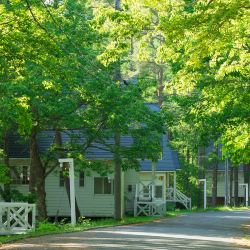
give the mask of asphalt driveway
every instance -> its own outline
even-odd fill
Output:
[[[108,250],[117,249],[131,249],[135,250],[144,249],[196,249],[200,250],[209,249],[217,250],[228,249],[233,250],[237,249],[241,250],[250,248],[238,245],[240,239],[244,234],[241,224],[245,223],[250,220],[250,211],[234,211],[232,212],[217,212],[195,213],[145,224],[115,227],[98,229],[82,232],[45,236],[23,240],[3,247],[0,249],[20,249],[24,250],[53,249],[70,249],[74,250],[85,249],[104,249]]]

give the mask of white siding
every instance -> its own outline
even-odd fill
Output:
[[[141,182],[142,181],[150,181],[148,182],[152,181],[152,172],[140,172],[139,177]],[[155,183],[155,185],[162,185],[163,180],[162,179],[164,175],[166,175],[165,171],[164,173],[157,173],[156,171],[155,176],[156,177],[154,181]]]
[[[224,197],[225,195],[225,179],[224,171],[218,171],[217,188],[217,197]],[[207,186],[207,193],[208,197],[211,197],[212,195],[212,171],[208,171],[206,172]],[[244,183],[244,180],[243,171],[239,171],[238,179],[239,183],[239,184]],[[239,186],[239,197],[244,197],[244,190],[242,186]],[[234,195],[234,181],[233,183],[233,197]],[[230,180],[230,177],[229,178]]]
[[[124,173],[124,187],[125,193],[124,191],[125,197],[125,211],[130,212],[128,211],[133,211],[134,207],[134,199],[135,195],[136,185],[140,181],[152,181],[152,173],[150,172],[138,172],[133,169],[130,169]],[[162,179],[159,177],[162,177],[166,174],[164,173],[156,173],[156,177],[155,181],[156,185],[162,185]],[[129,185],[132,185],[132,192],[129,192],[128,187],[129,189]]]
[[[126,212],[131,211],[133,211],[134,205],[134,201],[136,185],[139,181],[139,172],[138,172],[133,169],[128,169],[124,174],[124,200],[125,210]],[[132,192],[129,192],[128,188],[130,184],[132,187]]]
[[[100,176],[96,173],[92,172],[90,176],[85,176],[84,188],[79,186],[79,177],[76,172],[75,179],[75,189],[77,202],[82,215],[86,216],[107,217],[112,217],[114,213],[114,194],[94,194],[94,177]],[[59,187],[59,175],[58,171],[55,171],[49,175],[46,180],[46,189],[47,197],[46,195],[48,215],[51,216],[58,214],[58,216],[70,216],[70,208],[68,199],[65,187]]]

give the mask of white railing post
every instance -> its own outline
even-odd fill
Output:
[[[206,191],[207,193],[207,188],[205,187],[207,187],[206,183],[206,179],[198,179],[199,184],[200,183],[203,182],[204,186],[204,198],[203,196],[204,202],[204,209],[208,208],[207,207],[207,196]]]
[[[24,220],[27,222],[28,222],[28,220],[29,208],[28,203],[25,207],[24,212]],[[31,209],[31,211],[32,211],[32,210]],[[29,223],[27,223],[27,224],[28,224]]]
[[[36,223],[36,205],[34,204],[32,204],[32,229],[35,229]]]
[[[10,228],[10,207],[7,207],[7,229],[9,232]]]
[[[152,184],[150,189],[151,191],[151,195],[153,201],[155,197],[155,186],[153,182],[153,186]]]
[[[35,228],[35,208],[36,208],[34,204],[22,203],[16,203],[0,202],[0,235],[2,234],[6,234],[23,233],[27,231]],[[32,223],[29,223],[29,216],[28,216],[31,212],[32,214]]]
[[[138,185],[140,184],[136,184],[135,197],[136,201],[138,197]]]
[[[249,190],[248,183],[242,183],[244,184],[239,184],[239,186],[243,186],[241,187],[245,188],[245,205],[247,208],[248,204],[248,200],[249,192],[248,188]]]
[[[249,187],[247,183],[246,185],[246,206],[248,206],[249,200],[248,202],[249,196]]]
[[[174,200],[176,200],[176,172],[174,172]]]
[[[71,224],[74,226],[76,223],[76,219],[75,202],[75,191],[74,174],[74,163],[73,158],[67,158],[63,159],[59,159],[60,166],[63,167],[63,163],[68,163],[69,165],[69,170],[70,188],[70,200],[71,218]]]

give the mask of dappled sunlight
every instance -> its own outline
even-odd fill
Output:
[[[155,233],[141,232],[135,231],[137,232],[119,231],[94,231],[97,232],[105,233],[116,234],[131,235],[148,237],[157,237],[172,238],[181,239],[200,240],[211,241],[224,242],[228,242],[233,243],[236,241],[233,239],[229,238],[217,237],[213,237],[197,235],[178,234],[168,233]]]
[[[24,240],[2,248],[0,249],[27,250],[40,250],[49,249],[53,250],[60,249],[69,249],[78,250],[83,249],[110,250],[114,249],[135,250],[149,250],[153,249],[166,250],[170,249],[197,250],[222,250],[227,249],[232,250],[239,249],[237,250],[249,249],[245,247],[239,247],[247,244],[239,238],[243,235],[241,225],[243,220],[247,221],[249,217],[249,212],[238,213],[232,212],[208,212],[206,213],[198,213],[190,214],[184,217],[179,217],[138,225],[130,225],[107,228],[102,228],[81,232],[43,236]]]
[[[250,218],[250,213],[249,216],[230,216],[228,215],[219,217],[222,219],[238,219],[236,220],[240,219],[245,220]]]
[[[86,232],[78,236],[60,237],[53,238],[53,242],[46,243],[46,237],[39,237],[40,243],[17,243],[12,245],[11,248],[2,248],[5,249],[33,249],[37,250],[44,249],[72,249],[76,250],[85,249],[129,249],[147,249],[145,250],[154,249],[216,249],[220,250],[225,249],[225,245],[221,242],[213,242],[206,240],[199,240],[195,239],[186,241],[186,238],[178,238],[176,234],[175,237],[156,237],[155,234],[121,234],[119,236],[110,232],[102,231],[95,231],[96,237],[92,237]],[[235,249],[234,245],[227,247],[227,249]],[[34,241],[34,239],[30,239],[29,241]]]

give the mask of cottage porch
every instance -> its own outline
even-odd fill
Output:
[[[134,203],[134,216],[144,215],[145,216],[161,216],[165,214],[166,210],[166,205],[169,203],[181,203],[187,209],[191,209],[191,198],[188,197],[176,188],[176,172],[166,172],[162,173],[153,174],[151,180],[146,180],[141,178],[140,182],[136,184],[135,196]]]

